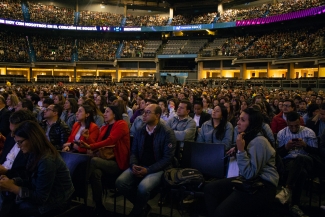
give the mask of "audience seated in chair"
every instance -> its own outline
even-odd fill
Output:
[[[57,150],[62,150],[63,146],[68,139],[70,135],[71,131],[66,123],[60,119],[60,118],[62,111],[62,106],[53,104],[53,105],[48,106],[44,111],[44,121],[40,123],[41,126],[45,132],[48,139]]]
[[[168,120],[166,124],[174,131],[177,141],[181,142],[180,148],[181,147],[182,148],[184,144],[184,141],[194,141],[196,129],[196,123],[189,115],[192,106],[190,102],[187,100],[181,100],[179,104],[177,110],[177,115],[176,115],[172,118]]]
[[[285,186],[275,197],[283,204],[292,202],[291,203],[290,211],[294,214],[303,213],[299,208],[302,191],[304,184],[307,178],[312,176],[314,169],[319,168],[319,164],[314,160],[318,158],[318,148],[317,139],[315,133],[310,129],[301,125],[300,118],[301,118],[299,114],[293,111],[287,113],[286,117],[287,119],[287,127],[279,131],[277,135],[278,150],[277,150],[284,163],[285,171],[287,175],[285,182]]]
[[[14,139],[23,153],[29,153],[29,155],[26,166],[26,175],[10,179],[6,176],[2,176],[0,182],[1,191],[6,191],[14,193],[16,195],[16,200],[13,198],[3,198],[2,203],[1,216],[37,216],[46,215],[56,211],[65,209],[68,201],[74,191],[74,189],[68,168],[53,145],[48,141],[45,134],[40,126],[34,121],[24,121],[17,126],[13,131]]]
[[[134,206],[129,216],[141,216],[139,215],[147,216],[151,209],[151,208],[147,203],[150,197],[150,192],[151,192],[160,185],[164,170],[171,167],[176,144],[175,134],[169,127],[159,121],[162,111],[160,107],[156,104],[151,104],[146,107],[144,111],[143,120],[145,124],[134,136],[131,153],[130,162],[130,168],[124,171],[116,181],[116,186],[119,192],[121,192]]]
[[[105,183],[102,183],[103,177],[117,177],[123,171],[129,167],[130,146],[130,142],[129,129],[127,123],[122,119],[122,115],[120,111],[117,106],[113,106],[109,105],[106,109],[104,114],[104,118],[106,125],[101,128],[99,136],[96,141],[89,141],[88,144],[82,141],[81,142],[81,146],[87,149],[91,152],[94,157],[91,159],[90,170],[90,183],[92,188],[93,194],[93,200],[96,205],[96,210],[97,214],[104,216],[106,209],[102,203],[103,184],[105,187]],[[98,155],[101,148],[105,148],[106,146],[110,147],[114,147],[114,156],[110,159],[105,159]]]
[[[213,109],[212,114],[212,119],[205,122],[199,130],[198,135],[197,142],[210,143],[221,143],[225,145],[225,149],[228,150],[231,148],[233,131],[233,127],[231,123],[227,121],[227,117],[228,113],[226,108],[222,105],[218,105]]]
[[[244,180],[257,179],[265,186],[252,193],[243,191],[239,189],[234,189],[235,185],[233,181],[237,178],[229,178],[215,181],[207,184],[204,189],[206,205],[207,205],[208,216],[212,217],[219,216],[253,216],[259,214],[265,214],[265,211],[268,206],[274,199],[276,192],[276,188],[278,184],[279,176],[275,168],[275,150],[264,136],[261,134],[263,119],[262,115],[259,111],[252,108],[247,108],[241,114],[239,120],[237,123],[239,133],[236,139],[236,150],[234,147],[226,153],[229,154],[236,154],[239,173]]]
[[[195,140],[197,139],[198,133],[200,130],[203,124],[204,123],[209,120],[211,119],[211,114],[207,113],[203,111],[203,102],[201,101],[194,101],[193,105],[194,111],[194,113],[191,113],[189,114],[192,119],[196,122],[196,129]]]
[[[86,153],[87,149],[80,147],[80,141],[85,141],[83,142],[89,143],[89,141],[96,141],[98,137],[99,133],[99,129],[97,125],[94,123],[93,114],[93,108],[90,106],[85,104],[80,106],[76,114],[76,118],[77,122],[74,124],[69,137],[67,141],[63,146],[62,152],[63,151],[70,151],[75,152]]]

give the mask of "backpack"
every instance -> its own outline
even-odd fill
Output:
[[[189,168],[172,168],[167,170],[164,174],[164,178],[167,183],[168,184],[173,187],[178,186],[183,186],[191,188],[199,188],[204,184],[205,180],[201,172],[195,169]]]

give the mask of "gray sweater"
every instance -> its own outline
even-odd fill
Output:
[[[276,170],[275,163],[275,155],[276,153],[274,149],[268,141],[264,136],[257,136],[249,143],[247,147],[247,151],[239,153],[237,153],[237,162],[239,169],[239,174],[245,178],[250,179],[259,176],[264,180],[269,182],[277,186],[279,180],[279,176]]]

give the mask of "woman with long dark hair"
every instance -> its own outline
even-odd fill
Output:
[[[26,174],[16,178],[9,179],[5,176],[1,176],[0,181],[0,187],[1,191],[6,191],[11,192],[17,195],[12,201],[6,201],[1,204],[2,208],[0,212],[0,216],[46,216],[56,211],[64,210],[65,207],[74,190],[69,171],[62,159],[53,145],[48,140],[44,132],[37,122],[31,121],[24,121],[16,127],[17,128],[13,131],[14,139],[20,149],[24,154],[29,153],[26,168]],[[12,208],[8,210],[4,205]],[[6,209],[10,213],[3,213]]]
[[[223,105],[227,108],[228,114],[228,121],[234,126],[232,127],[236,126],[236,121],[237,121],[234,111],[233,107],[229,102],[225,102]]]
[[[101,148],[108,146],[114,146],[114,158],[109,160],[98,157],[93,157],[91,161],[90,172],[90,183],[92,188],[93,194],[93,199],[96,204],[96,212],[99,214],[105,214],[105,208],[102,203],[102,194],[103,190],[102,183],[102,177],[112,177],[119,175],[123,171],[129,167],[130,145],[130,134],[128,124],[122,119],[122,115],[118,107],[110,105],[106,109],[104,115],[105,124],[100,130],[100,134],[97,141],[91,141],[87,144],[86,142],[81,141],[81,146],[95,153]]]
[[[80,147],[80,140],[85,141],[83,142],[95,141],[97,140],[99,133],[99,127],[94,123],[93,114],[93,109],[91,106],[87,105],[83,105],[81,106],[80,106],[76,114],[76,118],[77,122],[73,125],[70,136],[69,137],[67,143],[64,144],[63,147],[62,151],[74,151],[84,153],[86,153],[86,149]]]
[[[242,188],[238,177],[219,180],[207,184],[204,189],[206,203],[209,217],[222,216],[255,216],[258,214],[264,214],[267,207],[274,199],[276,192],[276,188],[278,184],[279,176],[275,167],[275,150],[264,136],[261,135],[263,119],[261,112],[252,108],[247,108],[241,114],[237,126],[239,134],[236,139],[236,155],[239,172],[242,182],[249,180],[254,183],[258,183],[261,188]],[[232,149],[226,153],[231,155]]]
[[[107,106],[107,100],[105,96],[103,95],[98,95],[95,99],[95,103],[98,109],[103,113],[104,113]]]
[[[85,100],[84,104],[87,105],[91,106],[93,110],[93,119],[97,126],[100,127],[104,124],[104,119],[103,114],[100,110],[96,105],[93,99],[88,98],[88,99]]]
[[[233,132],[233,127],[230,122],[227,121],[227,119],[228,113],[226,108],[222,105],[218,105],[213,109],[211,117],[211,120],[205,122],[202,126],[198,133],[197,142],[210,143],[221,143],[225,144],[225,148],[229,150],[231,145]]]
[[[65,102],[63,107],[64,109],[64,110],[61,115],[60,119],[66,123],[69,127],[71,130],[76,120],[76,113],[78,109],[78,105],[76,100],[73,98],[68,98]]]

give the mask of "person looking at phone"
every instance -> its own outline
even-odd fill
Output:
[[[296,112],[291,111],[287,115],[287,126],[277,134],[278,148],[277,150],[280,156],[283,160],[285,171],[287,178],[285,181],[285,185],[282,189],[275,197],[283,204],[291,202],[290,211],[294,214],[303,213],[300,209],[300,198],[304,184],[310,174],[312,174],[313,170],[317,166],[310,155],[317,157],[318,151],[318,147],[317,138],[314,132],[309,128],[300,125],[300,115]]]
[[[80,140],[81,140],[87,143],[90,143],[97,140],[99,133],[99,128],[94,122],[93,113],[93,109],[91,106],[83,104],[78,109],[76,114],[76,118],[77,122],[74,124],[69,137],[67,141],[63,146],[62,152],[63,151],[73,151],[77,152],[86,153],[87,149],[80,147]]]
[[[160,118],[162,111],[158,104],[150,104],[144,109],[143,118],[145,125],[138,130],[134,136],[131,150],[130,163],[130,167],[121,174],[116,181],[116,186],[119,192],[121,192],[134,206],[129,216],[130,217],[143,216],[147,216],[151,209],[151,208],[147,203],[150,197],[150,192],[160,185],[161,179],[165,169],[167,169],[171,167],[176,145],[176,140],[174,131],[164,124],[160,123]]]

